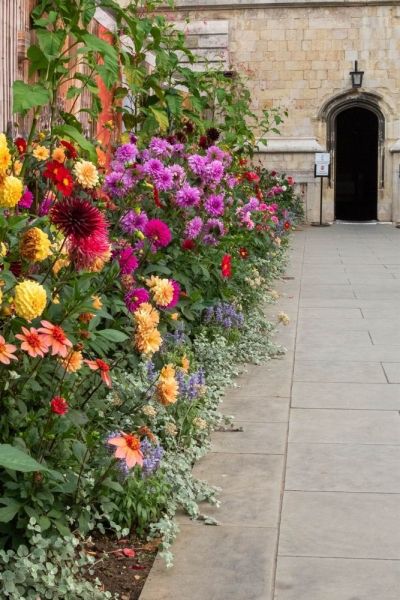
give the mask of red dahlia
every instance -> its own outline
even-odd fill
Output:
[[[224,255],[221,262],[221,273],[224,278],[230,278],[232,275],[232,259],[231,255]]]
[[[64,415],[68,412],[69,408],[67,401],[63,398],[59,396],[54,396],[50,403],[51,411],[56,414],[60,415]]]
[[[78,198],[68,198],[57,202],[50,211],[50,218],[53,224],[59,228],[65,236],[72,236],[75,238],[86,238],[95,234],[104,234],[108,228],[103,214],[94,206],[89,201]]]
[[[45,166],[45,169],[43,174],[46,178],[50,179],[54,182],[56,182],[58,175],[59,171],[63,168],[61,164],[57,161],[48,161]]]
[[[55,184],[58,190],[65,196],[70,196],[73,190],[73,180],[71,174],[69,170],[61,166],[57,173],[56,178]]]

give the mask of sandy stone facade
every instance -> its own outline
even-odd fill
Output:
[[[400,4],[398,0],[328,1],[252,2],[212,2],[208,0],[181,0],[178,19],[189,17],[192,25],[186,27],[192,45],[200,55],[247,73],[256,111],[276,105],[287,108],[290,114],[282,128],[280,137],[272,138],[268,147],[263,149],[259,156],[265,164],[294,175],[305,203],[307,219],[311,221],[318,218],[320,181],[314,178],[314,152],[327,151],[331,153],[332,168],[330,180],[324,180],[324,219],[331,221],[335,218],[336,118],[341,111],[357,106],[373,112],[379,122],[379,138],[377,152],[377,218],[382,221],[400,221]],[[355,59],[364,73],[363,87],[353,90],[349,73],[353,70]]]

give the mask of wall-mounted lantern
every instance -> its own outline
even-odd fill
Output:
[[[355,63],[355,67],[354,71],[351,71],[350,74],[352,81],[352,87],[354,88],[358,88],[362,87],[362,86],[364,71],[359,71],[358,68],[358,62],[356,59]]]

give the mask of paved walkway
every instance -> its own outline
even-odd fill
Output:
[[[226,396],[225,412],[236,415],[244,433],[218,433],[213,436],[213,451],[196,467],[197,475],[223,488],[221,510],[206,510],[222,521],[221,527],[210,527],[184,520],[175,548],[175,567],[168,572],[158,559],[141,596],[141,600],[399,600],[400,591],[400,231],[389,225],[336,225],[326,229],[308,228],[296,233],[286,280],[278,283],[282,296],[272,312],[286,311],[293,321],[279,332],[278,340],[289,349],[285,358],[260,367],[253,367]]]

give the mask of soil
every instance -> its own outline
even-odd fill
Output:
[[[95,563],[90,567],[91,573],[87,572],[85,577],[89,580],[99,579],[104,591],[108,591],[114,594],[118,593],[121,600],[138,600],[147,577],[155,559],[159,541],[146,542],[133,535],[128,538],[121,540],[105,536],[98,535],[85,542],[85,552],[95,558]]]

